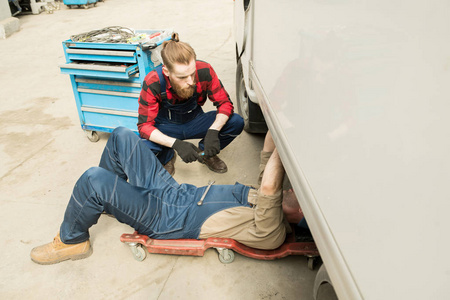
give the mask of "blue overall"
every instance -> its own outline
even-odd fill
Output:
[[[60,229],[60,237],[63,242],[69,244],[79,243],[89,239],[89,228],[95,224],[103,211],[115,216],[118,221],[128,224],[140,233],[156,239],[167,239],[198,238],[203,223],[212,215],[224,209],[240,206],[248,206],[248,192],[250,187],[237,183],[233,185],[213,185],[207,193],[202,205],[197,204],[207,187],[198,187],[188,184],[178,184],[158,161],[150,149],[144,144],[145,140],[141,139],[130,130],[120,126],[113,131],[105,147],[99,166],[91,168],[84,173],[76,183],[65,213]]]
[[[182,140],[191,139],[201,139],[199,143],[199,148],[204,151],[204,138],[208,130],[215,120],[217,112],[213,111],[205,113],[202,108],[198,103],[199,92],[195,91],[192,97],[183,103],[174,105],[169,102],[167,98],[166,81],[162,73],[162,65],[155,69],[159,78],[161,90],[161,101],[157,117],[155,119],[155,127],[163,133],[171,137]],[[219,134],[220,145],[221,149],[225,148],[231,142],[243,131],[244,123],[242,117],[235,113],[230,116],[227,122],[221,130]],[[152,150],[163,165],[170,161],[174,154],[174,149],[165,147],[156,143],[146,140],[146,145]]]

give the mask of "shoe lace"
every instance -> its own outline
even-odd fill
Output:
[[[52,243],[54,247],[56,247],[60,245],[62,244],[60,243],[62,243],[60,239],[59,234],[54,238],[54,239]]]

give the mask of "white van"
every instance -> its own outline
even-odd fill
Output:
[[[291,183],[298,197],[327,271],[320,270],[314,291],[316,298],[322,288],[332,285],[339,299],[450,299],[450,33],[450,0],[388,0],[366,1],[338,0],[235,0],[235,34],[237,61],[237,105],[246,122],[247,132],[263,132],[266,123],[273,135]]]

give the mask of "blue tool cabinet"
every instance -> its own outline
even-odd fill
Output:
[[[88,8],[91,3],[94,6],[96,6],[97,2],[97,0],[63,0],[63,3],[69,7],[67,8],[71,8],[75,6],[81,7]]]
[[[98,141],[97,131],[112,132],[116,127],[121,126],[127,127],[137,133],[138,100],[143,80],[148,73],[161,63],[157,52],[158,48],[151,49],[158,46],[164,41],[170,39],[170,34],[155,43],[150,44],[102,43],[74,42],[69,39],[63,42],[66,63],[60,66],[62,74],[69,74],[75,99],[81,126],[91,141]],[[136,32],[151,34],[159,32],[161,30],[147,30]]]

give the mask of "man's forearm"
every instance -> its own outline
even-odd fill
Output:
[[[155,143],[171,148],[173,145],[176,139],[166,135],[157,129],[155,129],[151,134],[149,140]]]
[[[213,129],[219,131],[222,129],[222,128],[227,122],[229,118],[227,115],[220,113],[218,113],[214,122],[210,127],[209,129]]]
[[[285,171],[278,153],[277,149],[275,149],[266,165],[261,183],[261,187],[260,188],[261,192],[265,195],[274,195],[277,191],[281,190],[283,182]]]

